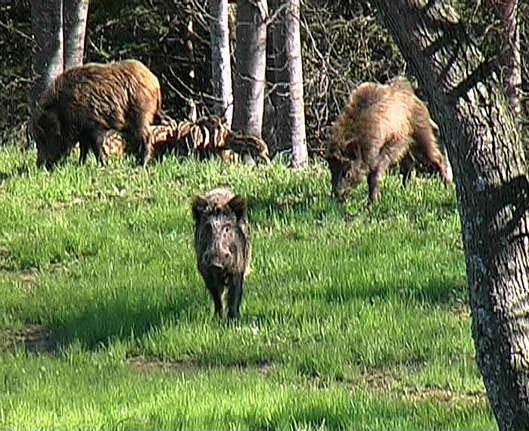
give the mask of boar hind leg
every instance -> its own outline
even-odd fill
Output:
[[[86,161],[87,156],[90,146],[89,148],[89,144],[82,139],[80,141],[80,152],[79,165],[84,165]]]
[[[90,149],[92,150],[98,163],[102,166],[104,166],[103,153],[103,144],[105,136],[106,131],[102,129],[98,128],[92,128],[83,130],[79,139],[80,143],[80,155],[79,164],[85,164],[87,156]]]
[[[145,126],[140,133],[141,139],[140,143],[139,152],[138,162],[145,168],[150,158],[152,146],[152,134],[150,130],[150,126]]]
[[[422,116],[418,115],[417,116],[421,121],[417,120],[417,125],[413,135],[413,137],[417,144],[417,148],[430,162],[439,172],[446,185],[451,182],[450,178],[447,172],[447,169],[443,159],[443,156],[437,148],[437,144],[429,118],[427,113],[422,112]]]
[[[152,133],[150,127],[153,122],[152,116],[147,113],[135,113],[133,116],[132,125],[130,133],[134,140],[134,145],[138,162],[144,167],[146,166],[151,154],[152,140]]]
[[[239,317],[239,310],[242,297],[243,287],[243,281],[244,277],[241,273],[233,276],[229,287],[228,308],[228,317],[230,321],[237,321]]]

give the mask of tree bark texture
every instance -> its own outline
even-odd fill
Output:
[[[64,70],[79,66],[83,64],[84,46],[88,13],[89,0],[64,0],[63,7],[63,28],[64,50]]]
[[[521,68],[520,41],[520,37],[518,21],[518,0],[498,0],[498,7],[500,13],[503,37],[502,44],[502,75],[510,106],[515,116],[518,117],[521,111],[520,96],[520,91],[522,83]]]
[[[299,0],[270,0],[270,7],[271,13],[274,17],[270,31],[272,50],[270,57],[272,61],[273,90],[277,124],[276,135],[277,142],[281,147],[277,150],[292,149],[295,167],[302,167],[306,165],[308,157],[306,143],[304,106],[303,95],[303,78],[301,52],[300,25],[299,24],[300,4]]]
[[[31,0],[31,9],[32,28],[37,47],[33,65],[34,71],[34,81],[30,96],[30,114],[33,119],[37,106],[44,92],[57,76],[66,69],[82,65],[83,61],[84,46],[89,0]],[[31,120],[30,135],[34,137],[33,128],[33,123]]]
[[[210,22],[211,44],[212,78],[213,95],[216,99],[214,109],[215,114],[226,119],[228,127],[231,127],[233,112],[233,98],[231,68],[230,46],[228,18],[228,0],[210,0],[211,24]]]
[[[35,110],[44,91],[63,70],[63,17],[62,0],[50,0],[46,1],[38,0],[31,0],[31,11],[32,27],[37,48],[33,66],[34,68],[34,82],[30,97],[30,106],[31,116],[33,117]]]
[[[268,9],[266,0],[237,0],[236,48],[235,52],[236,64],[235,73],[233,129],[254,136],[261,137],[263,113],[266,63],[266,27],[268,20]]]
[[[189,72],[189,84],[192,89],[195,90],[196,84],[196,79],[195,70],[196,68],[193,39],[195,38],[193,16],[192,12],[193,8],[192,0],[186,0],[186,8],[189,14],[188,17],[187,32],[186,36],[187,40],[186,46],[187,48],[187,54],[190,67]],[[188,120],[195,122],[198,116],[197,108],[197,104],[191,96],[187,101],[188,109]]]
[[[471,43],[463,26],[447,1],[409,0],[375,0],[384,22],[390,30],[429,101],[433,116],[445,138],[454,173],[465,255],[476,357],[497,422],[502,430],[529,430],[529,286],[527,272],[529,265],[528,215],[529,185],[523,144],[517,133],[513,117],[508,105],[501,77],[490,69],[485,60]]]

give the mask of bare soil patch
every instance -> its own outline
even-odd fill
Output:
[[[422,402],[430,402],[434,400],[438,402],[451,405],[454,404],[478,404],[483,402],[487,402],[487,396],[484,390],[481,392],[467,392],[463,393],[459,392],[454,392],[448,389],[427,387],[428,388],[404,388],[400,395],[403,400],[411,401],[414,404]]]
[[[126,364],[132,369],[138,371],[172,371],[176,372],[197,371],[202,371],[221,367],[221,365],[217,365],[209,363],[203,363],[198,360],[193,358],[174,360],[164,360],[154,355],[149,357],[130,357],[126,360]],[[255,370],[264,374],[270,374],[275,368],[275,364],[268,362],[248,365],[246,364],[240,364],[223,366],[222,368],[235,370],[243,372]]]
[[[31,353],[37,354],[40,353],[53,353],[57,351],[57,343],[52,340],[49,336],[44,325],[36,324],[27,324],[23,329],[15,330],[9,330],[3,331],[0,341],[1,350],[6,351],[6,350],[23,349]]]

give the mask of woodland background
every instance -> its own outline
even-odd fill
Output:
[[[161,80],[164,108],[174,119],[181,120],[186,117],[186,101],[191,99],[197,104],[199,116],[210,114],[212,105],[211,92],[211,58],[208,11],[205,2],[194,0],[184,2],[177,0],[138,0],[124,1],[92,0],[90,4],[85,47],[85,62],[106,62],[135,57],[148,65]],[[375,8],[367,1],[343,0],[339,1],[308,0],[301,2],[301,28],[307,144],[310,154],[321,153],[330,136],[331,127],[343,107],[351,89],[363,81],[383,82],[399,74],[407,74],[406,64],[388,32],[380,23]],[[29,117],[29,96],[33,78],[32,61],[36,46],[32,37],[29,0],[4,0],[0,5],[0,145],[11,143],[24,147],[27,141],[27,124]],[[486,57],[493,61],[499,55],[498,18],[494,9],[479,1],[463,1],[456,4],[457,10],[472,33],[472,37]],[[520,35],[522,58],[522,123],[527,124],[529,80],[529,66],[524,52],[528,52],[529,16],[529,5],[523,2],[519,5]],[[232,43],[235,43],[235,19],[232,13]],[[194,62],[189,59],[188,42],[192,42]],[[193,33],[188,32],[189,19],[193,19]],[[189,73],[191,69],[195,70],[194,80]]]

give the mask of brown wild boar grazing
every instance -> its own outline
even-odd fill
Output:
[[[192,211],[195,223],[195,246],[198,268],[213,299],[216,313],[221,319],[224,315],[224,290],[228,288],[228,318],[232,321],[238,320],[240,303],[242,298],[244,276],[248,273],[251,251],[251,245],[247,211],[247,202],[243,197],[223,188],[211,190],[205,197],[196,196],[192,203]]]
[[[128,145],[127,152],[136,155],[140,163],[145,166],[150,154],[152,142],[152,132],[150,127],[158,116],[161,105],[161,94],[159,82],[155,75],[140,62],[133,59],[104,65],[88,64],[70,69],[59,75],[44,94],[33,120],[38,153],[37,164],[50,168],[58,161],[66,156],[78,141],[80,145],[80,163],[84,163],[89,150],[93,151],[98,162],[103,164],[103,143],[108,130],[123,132]]]
[[[410,173],[415,155],[421,159],[425,159],[436,168],[445,182],[450,182],[443,157],[438,148],[431,119],[427,107],[415,95],[409,82],[403,78],[396,78],[385,85],[366,83],[362,84],[351,93],[348,105],[334,126],[334,135],[328,152],[327,159],[331,172],[333,194],[343,202],[367,175],[370,202],[376,201],[382,176],[388,166],[402,162],[401,169],[404,186]]]

